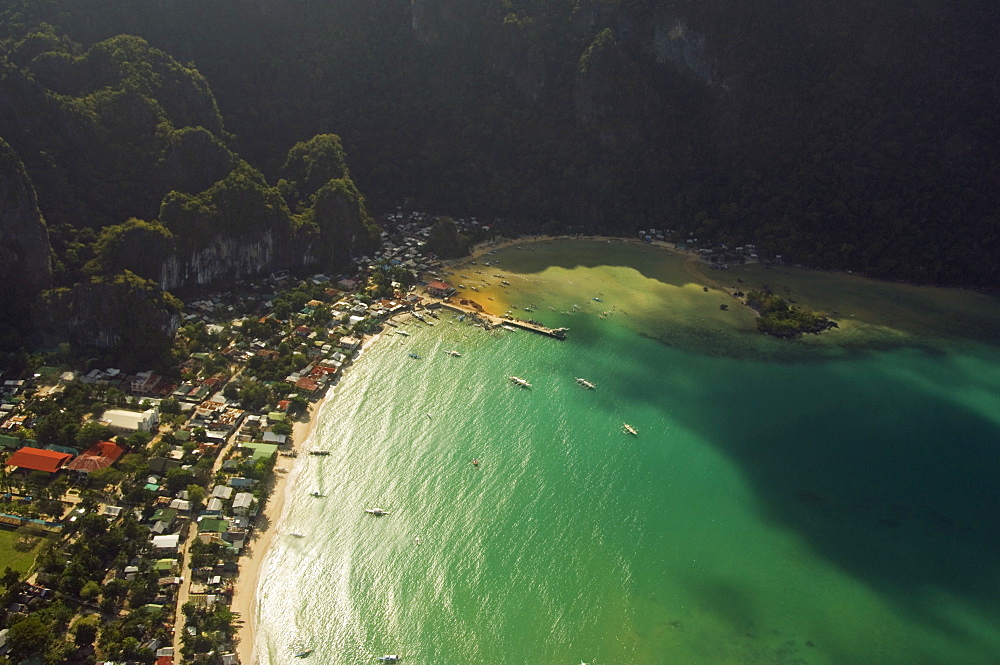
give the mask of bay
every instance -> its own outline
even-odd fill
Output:
[[[326,663],[357,663],[391,652],[412,663],[888,663],[994,663],[1000,656],[1000,454],[1000,362],[997,301],[984,295],[873,282],[852,276],[754,266],[734,271],[706,271],[682,256],[644,245],[562,240],[508,248],[457,269],[451,279],[488,308],[571,328],[567,341],[507,330],[483,331],[447,312],[432,324],[408,321],[409,338],[387,333],[345,375],[322,407],[310,445],[332,451],[328,457],[300,457],[293,472],[280,532],[268,553],[258,591],[256,646],[260,663],[292,663],[305,647]],[[764,284],[803,304],[837,313],[840,329],[798,341],[772,340],[754,332],[752,314],[735,303],[727,291]],[[363,512],[374,505],[391,512],[380,519]],[[515,374],[533,386],[521,389],[507,379]],[[597,385],[586,391],[577,376]]]

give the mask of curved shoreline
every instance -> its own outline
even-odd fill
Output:
[[[248,554],[240,558],[240,576],[235,586],[231,608],[244,621],[238,630],[239,642],[236,649],[241,665],[256,665],[259,659],[254,638],[258,607],[257,591],[272,540],[282,521],[286,499],[297,458],[288,458],[291,467],[288,474],[275,474],[275,481],[264,510],[266,528],[259,532]],[[670,243],[659,241],[648,243],[638,239],[595,236],[529,236],[492,240],[477,244],[468,256],[442,262],[449,268],[465,265],[495,251],[519,245],[550,241],[574,240],[607,241],[635,245],[647,245],[668,251],[680,257],[694,258],[694,253],[678,249]],[[292,449],[303,453],[311,440],[318,415],[326,401],[334,397],[335,383],[323,398],[310,405],[307,419],[294,424]],[[692,260],[685,267],[692,276],[715,289],[728,290],[724,286],[699,270],[696,261]],[[380,339],[383,333],[379,333],[365,340],[354,362],[359,359],[365,350]],[[861,279],[871,279],[854,275]]]
[[[294,485],[298,457],[312,447],[312,438],[319,415],[323,407],[334,395],[337,382],[328,388],[327,394],[309,405],[306,417],[294,423],[291,449],[297,456],[284,458],[289,460],[286,473],[274,473],[274,483],[268,495],[263,513],[265,528],[258,531],[249,549],[245,549],[239,560],[239,574],[230,606],[231,611],[239,616],[241,623],[237,632],[238,641],[235,650],[241,665],[255,665],[258,661],[255,639],[258,602],[257,592],[272,541],[283,521],[287,494]],[[369,347],[382,337],[380,332],[364,341],[352,363],[357,361]]]

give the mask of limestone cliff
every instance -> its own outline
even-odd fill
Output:
[[[3,300],[6,317],[18,318],[11,310],[22,311],[38,292],[50,284],[52,276],[50,256],[51,251],[46,227],[38,207],[35,192],[20,159],[10,146],[0,137],[0,281],[3,285]]]
[[[179,324],[180,302],[158,288],[156,284],[127,272],[105,278],[97,278],[66,288],[55,289],[45,293],[37,312],[40,333],[50,342],[68,341],[78,349],[110,353],[126,368],[140,367],[160,360],[169,349]]]

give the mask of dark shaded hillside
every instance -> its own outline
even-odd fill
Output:
[[[476,0],[272,0],[258,3],[163,0],[153,3],[115,0],[7,2],[3,18],[12,35],[45,19],[85,44],[126,32],[138,34],[182,61],[192,61],[211,84],[223,116],[248,160],[276,176],[288,145],[322,132],[338,131],[354,161],[355,181],[378,207],[409,201],[433,209],[521,218],[525,229],[546,225],[624,233],[655,226],[734,244],[754,241],[763,252],[819,267],[859,270],[880,277],[992,287],[1000,273],[998,232],[1000,131],[995,112],[1000,102],[1000,37],[994,4],[930,0],[920,3],[843,1],[738,3],[727,0]]]
[[[121,35],[84,47],[47,25],[18,38],[0,40],[0,232],[8,289],[0,302],[9,315],[0,324],[0,350],[21,348],[23,336],[35,333],[49,348],[66,341],[82,352],[111,352],[124,362],[145,362],[164,353],[177,326],[177,304],[168,291],[198,287],[280,269],[341,270],[353,254],[370,252],[380,240],[363,198],[351,180],[340,138],[326,133],[294,146],[291,161],[327,152],[336,156],[311,169],[292,169],[275,185],[240,156],[235,138],[226,132],[212,92],[202,75],[136,36]]]

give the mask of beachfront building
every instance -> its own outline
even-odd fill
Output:
[[[361,340],[355,337],[345,336],[340,339],[339,343],[339,347],[346,350],[353,351],[357,349],[361,344]]]
[[[428,284],[426,288],[429,295],[438,298],[447,298],[456,293],[456,289],[444,281],[433,281]]]
[[[236,494],[233,500],[232,509],[234,515],[241,516],[248,516],[253,512],[254,500],[253,495],[247,492],[241,492]]]

